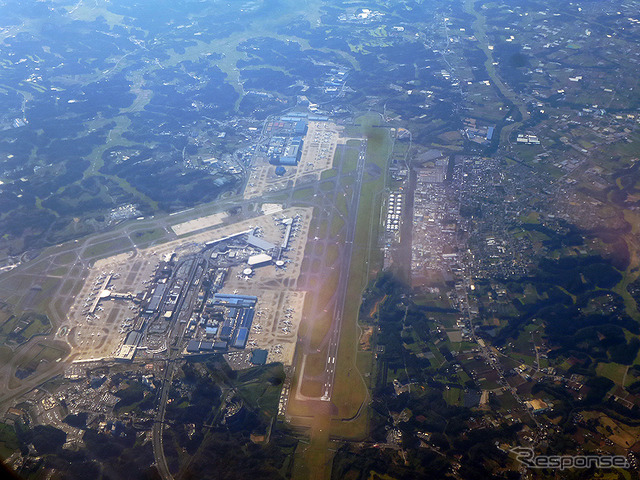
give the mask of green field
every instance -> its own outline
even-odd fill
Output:
[[[452,388],[445,389],[444,395],[444,400],[450,405],[459,406],[463,405],[464,391],[460,388],[450,387]]]
[[[333,178],[337,175],[337,171],[333,168],[332,169],[326,170],[321,173],[321,180],[324,180],[328,179]]]
[[[602,376],[608,378],[618,385],[623,386],[624,378],[628,368],[627,366],[615,363],[606,363],[602,362],[597,364],[596,371],[597,375]]]
[[[103,242],[97,243],[90,246],[85,250],[84,255],[85,258],[96,258],[109,256],[109,255],[122,249],[125,245],[121,239],[116,239]]]
[[[294,191],[293,195],[293,199],[296,200],[305,200],[310,198],[313,193],[313,189],[311,188],[305,188]]]
[[[159,243],[165,240],[166,232],[163,228],[157,228],[155,229],[149,229],[133,232],[130,236],[131,239],[138,248],[145,248],[154,242]]]
[[[14,429],[11,425],[0,423],[0,458],[5,459],[9,457],[14,451],[18,450],[19,446],[19,442]]]
[[[342,169],[343,174],[354,172],[356,168],[358,159],[358,149],[360,142],[357,140],[350,140],[346,143],[349,148],[344,152],[344,159]]]
[[[37,314],[33,312],[28,312],[21,315],[11,315],[0,327],[0,339],[4,342],[10,341],[13,343],[21,344],[26,342],[31,339],[34,335],[48,333],[51,329],[51,323],[49,319],[46,315]]]
[[[348,301],[344,309],[332,399],[333,411],[316,411],[308,403],[290,400],[288,414],[303,416],[307,419],[302,423],[311,427],[310,444],[296,452],[297,459],[294,470],[294,476],[309,477],[309,470],[318,470],[317,478],[325,478],[328,471],[325,467],[327,460],[331,457],[329,434],[337,438],[361,439],[365,437],[368,429],[368,412],[366,408],[371,380],[370,373],[373,367],[373,355],[371,351],[359,352],[358,347],[361,330],[358,324],[359,301]],[[374,126],[380,124],[380,116],[371,114],[355,120],[359,126],[346,127],[352,136],[366,135],[368,139],[367,158],[360,199],[347,291],[347,299],[359,299],[369,280],[370,272],[375,272],[382,268],[382,257],[377,244],[381,196],[386,180],[387,163],[392,147],[392,140],[388,128]],[[339,195],[335,206],[344,217],[348,215],[348,197],[353,191],[360,141],[351,139],[343,157],[342,176],[339,181],[347,196]],[[333,319],[321,316],[314,319],[314,324],[301,327],[300,335],[308,336],[312,345],[316,345],[324,336]],[[331,271],[330,275],[322,281],[322,285],[313,285],[318,305],[322,305],[332,297],[337,286],[337,271]],[[320,353],[308,355],[304,368],[305,376],[321,375],[324,371],[327,352],[321,349]],[[312,220],[312,230],[318,226],[320,234],[329,235],[333,238],[339,238],[345,222],[335,215],[330,233],[324,220]],[[321,395],[321,383],[305,378],[301,393],[310,396]],[[331,266],[338,258],[338,246],[330,245],[326,253],[326,263]],[[305,302],[305,316],[309,315],[309,302]],[[316,266],[309,264],[305,268],[313,270]]]

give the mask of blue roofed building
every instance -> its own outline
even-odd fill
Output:
[[[280,165],[293,166],[297,165],[298,161],[296,157],[290,156],[283,156],[279,157],[278,162]]]
[[[297,135],[305,135],[307,131],[308,126],[306,121],[302,120],[299,121],[295,123],[294,132]]]
[[[232,347],[241,349],[245,348],[248,338],[249,331],[248,329],[244,327],[239,327],[236,337]]]
[[[157,311],[166,289],[166,284],[158,284],[155,289],[147,307],[145,313],[149,314],[153,313]]]
[[[213,343],[213,349],[219,351],[226,350],[227,348],[227,342],[221,341],[217,341]]]
[[[188,353],[196,353],[199,351],[200,347],[200,341],[198,340],[190,340],[187,345],[187,349],[186,349]]]
[[[209,326],[205,327],[205,335],[208,336],[215,336],[218,332],[218,327],[216,326]]]
[[[226,340],[230,339],[233,332],[233,328],[229,326],[223,326],[220,333],[220,338],[224,340]]]
[[[246,311],[245,309],[241,322],[241,327],[250,328],[255,314],[255,311],[252,309],[247,309]]]
[[[251,358],[250,362],[255,365],[262,365],[266,364],[267,359],[268,355],[268,350],[264,349],[257,349],[252,352]]]
[[[214,293],[214,303],[223,305],[227,304],[231,304],[236,305],[240,302],[249,306],[257,304],[258,297],[254,296],[232,294]]]

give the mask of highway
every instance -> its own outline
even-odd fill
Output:
[[[206,261],[200,253],[194,259],[186,260],[183,264],[188,261],[192,262],[190,266],[185,285],[176,304],[174,320],[174,327],[167,341],[169,348],[169,355],[166,365],[165,373],[158,396],[158,406],[152,432],[152,440],[155,463],[162,480],[169,480],[173,479],[167,464],[163,444],[163,434],[167,402],[173,378],[178,365],[176,361],[181,352],[180,348],[184,337],[185,329],[184,324],[178,320],[185,320],[190,317],[195,293],[188,288],[194,280],[199,265],[206,265]],[[170,348],[171,340],[173,336],[178,337],[174,348]]]
[[[163,435],[164,419],[166,412],[167,401],[173,376],[175,372],[175,365],[171,361],[167,363],[159,397],[159,402],[155,420],[152,432],[152,443],[155,462],[160,476],[163,480],[172,480],[173,478],[169,470],[164,453],[163,440]]]

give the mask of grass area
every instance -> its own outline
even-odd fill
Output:
[[[460,388],[451,387],[445,390],[443,396],[445,401],[448,405],[459,406],[463,405],[464,391]]]
[[[637,303],[633,297],[629,292],[627,288],[629,284],[636,280],[637,276],[637,273],[629,273],[634,269],[635,265],[630,265],[626,272],[623,272],[623,278],[612,290],[620,295],[623,299],[626,313],[632,318],[637,320],[640,319],[640,312]],[[634,255],[634,264],[637,259],[635,254]]]
[[[165,239],[166,231],[160,227],[155,229],[149,229],[133,232],[130,237],[134,244],[138,247],[143,248],[153,242],[161,241]]]
[[[416,305],[433,307],[445,309],[450,309],[451,305],[448,297],[440,293],[429,293],[425,292],[416,297],[415,302]],[[438,313],[434,313],[433,318],[442,318],[441,322],[448,327],[455,325],[459,315],[455,314]]]
[[[19,442],[16,435],[14,428],[10,425],[0,423],[0,458],[5,459],[11,455],[15,451],[19,449]]]
[[[27,312],[20,315],[12,315],[0,326],[0,338],[5,342],[8,340],[20,344],[24,343],[31,339],[34,335],[46,333],[51,330],[51,323],[47,316],[31,312]]]
[[[345,223],[341,218],[336,216],[337,217],[334,217],[332,221],[330,235],[332,238],[336,238],[343,228],[345,224]]]
[[[510,410],[515,409],[519,407],[519,403],[513,396],[510,391],[503,392],[505,393],[500,394],[496,397],[499,402],[502,409],[505,410]]]
[[[87,125],[88,130],[104,128],[109,123],[113,122],[115,123],[110,130],[106,142],[95,147],[89,156],[91,163],[90,167],[84,172],[83,177],[86,178],[91,176],[98,175],[111,180],[118,184],[123,190],[139,199],[143,203],[148,204],[154,212],[158,210],[158,203],[129,184],[126,180],[114,175],[103,174],[99,171],[104,165],[103,154],[111,148],[117,145],[128,146],[133,143],[122,136],[129,128],[131,123],[130,119],[124,115],[118,115],[109,120],[103,119],[96,119]],[[142,102],[137,101],[133,103],[141,111],[150,98]]]
[[[75,252],[69,252],[62,254],[58,255],[55,259],[56,264],[63,265],[71,264],[73,262],[78,258]]]
[[[39,284],[40,288],[30,301],[30,305],[25,305],[26,308],[32,308],[36,311],[45,313],[50,315],[50,311],[49,308],[51,303],[51,299],[54,298],[62,282],[61,279],[53,277],[47,277]]]
[[[33,345],[29,350],[25,352],[21,359],[15,360],[17,364],[16,369],[16,376],[11,376],[8,383],[10,389],[17,388],[23,383],[18,376],[18,372],[22,376],[26,377],[35,372],[41,364],[50,364],[55,363],[66,357],[69,353],[69,349],[66,345],[62,346],[52,345],[44,342]]]
[[[459,381],[460,379],[460,384],[464,385],[467,382],[471,380],[471,378],[464,370],[460,370],[458,373]]]
[[[327,237],[326,236],[328,232],[328,221],[327,219],[323,219],[318,228],[318,236],[321,238]]]
[[[96,4],[90,5],[78,3],[79,4],[62,7],[69,11],[69,15],[75,20],[88,21],[94,21],[102,17],[110,26],[114,26],[122,24],[124,17],[110,12],[106,7]]]
[[[309,187],[310,188],[305,188],[294,191],[293,195],[293,199],[296,200],[305,200],[309,198],[313,195],[314,190],[313,189]]]
[[[115,239],[91,245],[87,248],[84,253],[84,258],[89,258],[105,257],[115,252],[122,250],[123,245],[121,239]]]
[[[332,402],[337,408],[337,412],[318,412],[305,403],[290,399],[290,415],[308,415],[313,417],[312,424],[311,447],[296,456],[303,461],[297,463],[296,470],[327,461],[327,428],[321,434],[316,425],[332,418],[331,434],[338,437],[359,438],[367,430],[368,424],[366,405],[370,377],[364,377],[360,374],[371,371],[373,354],[369,352],[357,352],[357,343],[360,333],[357,323],[359,306],[357,301],[346,305],[337,361],[337,370]],[[381,196],[386,180],[387,163],[392,144],[388,129],[377,127],[381,119],[378,115],[371,114],[357,120],[353,135],[361,136],[364,131],[368,139],[367,163],[377,165],[381,174],[372,176],[368,173],[361,192],[356,233],[349,277],[347,299],[357,299],[367,285],[370,275],[381,267],[382,257],[377,245]],[[341,157],[344,162],[340,182],[347,194],[353,191],[354,174],[358,159],[359,140],[349,142]],[[323,337],[330,320],[314,316],[314,325],[302,325],[301,335],[310,338],[312,347]],[[327,279],[312,287],[318,305],[323,305],[323,298],[331,295],[335,290],[335,279]],[[304,372],[309,375],[322,374],[327,353],[322,352],[318,355],[308,357]],[[304,381],[303,394],[315,395],[319,393],[319,383]],[[332,245],[327,248],[326,257],[327,264],[334,264],[338,257],[338,247]],[[348,197],[339,196],[335,205],[345,217],[348,213],[347,208]],[[335,218],[330,233],[334,238],[343,227],[344,221]],[[316,221],[321,233],[330,235],[322,221]],[[325,178],[331,178],[334,174],[327,174]],[[315,267],[309,262],[307,269]],[[305,302],[305,314],[309,307]]]
[[[333,182],[326,181],[321,183],[320,184],[320,189],[325,192],[329,192],[333,191],[335,187],[334,188]]]
[[[619,446],[625,448],[629,448],[636,442],[638,437],[640,434],[640,428],[623,424],[606,415],[594,412],[590,416],[592,420],[597,419],[599,423],[597,431]]]
[[[54,276],[61,277],[68,273],[69,268],[65,267],[58,267],[54,269],[49,271],[49,275]]]
[[[280,193],[278,194],[274,194],[270,195],[267,197],[265,196],[264,198],[269,200],[270,202],[277,203],[282,203],[288,200],[289,196],[287,193]]]
[[[0,362],[4,365],[9,364],[12,359],[14,356],[14,351],[8,347],[4,346],[0,346]]]
[[[464,341],[458,342],[452,342],[448,341],[444,343],[449,347],[452,352],[463,352],[472,350],[478,347],[476,343]]]
[[[71,279],[67,279],[63,284],[60,289],[59,293],[64,295],[73,293],[76,288],[77,282],[78,284],[77,280]]]
[[[364,372],[371,371],[373,367],[374,355],[373,351],[359,351],[357,355],[356,364],[359,371]],[[371,386],[371,382],[374,378],[372,375],[368,377],[367,385]]]
[[[19,317],[12,315],[6,320],[5,321],[0,328],[0,335],[5,336],[9,335],[16,327],[18,323],[19,319]]]
[[[517,352],[509,352],[507,355],[512,359],[517,361],[521,364],[525,364],[529,366],[534,366],[535,360],[535,356],[531,355],[524,354]]]
[[[474,0],[466,0],[464,4],[464,11],[475,19],[472,23],[472,30],[478,42],[478,46],[486,54],[485,68],[492,82],[498,89],[504,97],[517,106],[522,118],[522,122],[515,122],[503,128],[500,137],[500,143],[503,144],[507,141],[512,131],[520,127],[521,124],[529,118],[529,114],[526,105],[519,99],[517,95],[504,84],[496,72],[495,63],[492,49],[489,48],[490,42],[487,36],[486,29],[486,20],[482,13],[482,9],[476,10]]]
[[[429,349],[433,355],[434,357],[433,359],[437,366],[441,366],[445,363],[445,359],[444,357],[436,347],[433,343],[429,343]]]
[[[43,315],[38,315],[31,312],[22,315],[21,318],[28,317],[28,326],[23,330],[22,334],[27,340],[38,334],[42,334],[50,331],[51,327],[51,323],[47,317]]]
[[[347,205],[347,201],[345,196],[339,196],[337,199],[336,206],[342,215],[346,217],[348,213]]]
[[[238,384],[238,388],[244,399],[254,407],[259,408],[262,414],[269,418],[276,417],[284,372],[281,364],[272,364],[267,366],[251,368],[245,371],[239,372],[237,380]]]
[[[368,380],[362,374],[371,370],[371,352],[358,353],[358,343],[360,332],[358,325],[359,301],[349,301],[345,306],[336,365],[336,372],[332,400],[335,410],[320,411],[309,403],[290,399],[289,414],[307,416],[312,429],[309,446],[296,452],[295,472],[307,476],[310,470],[317,471],[315,477],[324,478],[329,473],[326,467],[330,461],[329,434],[338,437],[356,439],[363,438],[368,428],[368,415],[366,407],[368,396]],[[381,255],[373,253],[379,222],[380,203],[379,193],[384,188],[387,163],[392,144],[388,129],[374,127],[380,120],[379,115],[368,115],[355,121],[361,125],[351,128],[358,137],[364,132],[368,138],[367,161],[378,165],[383,173],[378,177],[367,182],[361,192],[355,238],[348,283],[347,299],[359,299],[367,284],[370,265],[380,269]],[[313,325],[302,325],[300,335],[309,337],[312,347],[323,338],[332,319],[315,313]],[[343,157],[343,173],[348,174],[356,169],[360,140],[350,141]],[[324,280],[315,292],[317,305],[323,305],[323,298],[334,294],[337,283],[337,278]],[[305,374],[323,373],[327,353],[321,352],[318,360],[312,356],[307,358]],[[319,395],[322,384],[306,381],[302,384],[305,395]],[[338,257],[337,246],[327,248],[327,261],[332,264]],[[337,208],[347,215],[347,204],[345,200],[338,200]],[[305,316],[310,315],[311,302],[305,302]],[[344,188],[353,175],[339,179]]]
[[[492,390],[500,388],[502,386],[495,380],[491,379],[481,378],[479,381],[483,390]]]
[[[357,164],[359,152],[358,147],[359,149],[360,142],[358,141],[351,140],[346,143],[350,148],[347,149],[344,154],[342,170],[343,174],[348,173],[355,171]]]
[[[326,170],[321,173],[321,180],[325,180],[327,179],[334,178],[337,174],[337,173],[336,169],[332,168],[333,169]]]
[[[124,384],[127,388],[122,388],[115,394],[120,398],[119,402],[115,405],[114,410],[121,414],[131,412],[140,406],[147,398],[151,393],[147,390],[137,381],[125,382]]]
[[[347,298],[360,298],[369,280],[370,267],[377,269],[381,267],[379,255],[372,256],[373,248],[378,249],[371,244],[377,239],[379,223],[380,206],[377,194],[383,190],[387,176],[381,174],[379,177],[364,184],[361,193],[347,293]],[[354,378],[356,343],[358,339],[357,324],[359,309],[359,302],[348,302],[343,313],[343,323],[334,391],[334,402],[339,405],[340,415],[351,416],[359,407],[368,393],[355,386],[360,382]],[[387,162],[393,145],[387,128],[377,128],[381,119],[378,115],[370,114],[356,119],[356,123],[361,124],[368,141],[367,148],[367,161],[375,164],[385,173]],[[367,428],[364,424],[361,428]]]
[[[627,366],[615,363],[609,363],[599,362],[596,368],[597,375],[602,376],[608,378],[614,382],[618,385],[623,386],[623,382],[626,372],[628,368]]]
[[[312,273],[319,273],[322,267],[322,264],[320,260],[318,259],[317,259],[312,262],[311,267],[310,269]]]
[[[367,479],[368,480],[397,480],[396,478],[391,476],[387,474],[381,474],[373,470],[371,470]]]
[[[338,258],[339,251],[337,245],[328,245],[325,257],[325,261],[327,265],[332,265],[335,263]]]

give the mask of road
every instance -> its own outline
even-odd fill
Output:
[[[175,364],[168,361],[165,371],[165,375],[163,379],[158,401],[159,402],[155,420],[152,431],[152,441],[154,457],[157,469],[160,475],[163,480],[172,480],[173,478],[169,470],[164,452],[163,440],[164,420],[165,419],[168,396],[175,371]]]
[[[158,395],[158,407],[152,432],[152,440],[155,463],[162,480],[172,480],[173,478],[168,467],[164,453],[163,438],[167,401],[173,378],[178,364],[175,360],[180,356],[185,330],[184,324],[179,320],[185,320],[191,316],[195,292],[188,287],[193,283],[199,265],[208,264],[201,254],[197,254],[194,259],[188,260],[192,262],[184,286],[175,306],[174,326],[167,340],[169,347],[169,355],[166,366],[165,373]],[[176,338],[175,347],[171,348],[171,338]]]

